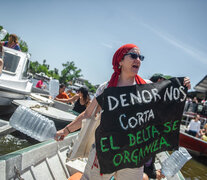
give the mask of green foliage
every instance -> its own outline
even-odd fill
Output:
[[[22,52],[28,52],[28,46],[26,42],[20,39],[22,38],[18,37],[19,44]]]
[[[35,74],[37,71],[37,67],[38,69],[39,64],[36,60],[35,62],[30,61],[29,72],[33,74]]]
[[[87,86],[89,90],[89,92],[95,93],[96,91],[95,85],[94,87],[91,83],[86,80],[85,83],[86,87]]]
[[[61,71],[61,75],[59,80],[61,84],[62,83],[66,83],[65,84],[69,82],[70,81],[74,81],[76,77],[77,78],[78,78],[82,76],[80,73],[81,73],[81,69],[79,69],[76,67],[74,62],[73,61],[69,62],[71,61],[67,61],[64,65],[64,63],[61,65],[65,68]]]

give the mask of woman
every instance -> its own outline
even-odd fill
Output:
[[[81,112],[85,111],[86,107],[90,104],[90,97],[88,93],[88,90],[86,88],[82,87],[78,90],[79,98],[75,101],[73,110],[79,113],[83,113]]]
[[[82,119],[89,118],[92,114],[96,107],[98,106],[97,112],[99,111],[100,107],[98,104],[96,97],[100,95],[106,87],[115,87],[130,86],[136,84],[145,84],[146,82],[139,76],[137,74],[141,64],[141,62],[144,58],[144,56],[140,55],[140,50],[136,45],[132,44],[126,44],[118,49],[115,53],[113,57],[113,63],[112,61],[114,71],[109,82],[104,84],[99,87],[95,96],[91,103],[84,112],[79,115],[73,122],[68,125],[63,129],[58,131],[55,138],[57,140],[63,140],[69,133],[81,128]],[[85,171],[81,179],[99,179],[106,180],[110,179],[110,177],[114,175],[115,179],[121,180],[124,179],[143,179],[143,166],[139,168],[128,168],[119,170],[111,174],[100,174],[100,168],[99,170],[98,160],[96,157],[96,150],[93,146],[89,156],[87,165],[86,166]]]
[[[18,37],[14,34],[10,34],[9,36],[9,40],[4,42],[0,42],[4,45],[3,46],[11,48],[16,50],[21,51],[21,49],[18,42]]]

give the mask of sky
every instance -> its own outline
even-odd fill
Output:
[[[27,43],[31,54],[31,61],[37,61],[41,64],[46,58],[46,64],[50,64],[50,70],[57,68],[60,72],[63,68],[62,63],[69,61],[74,61],[75,65],[82,70],[81,73],[84,79],[86,79],[94,85],[102,83],[109,80],[113,72],[112,65],[112,57],[116,50],[122,45],[130,43],[136,44],[140,49],[145,58],[140,67],[138,74],[145,79],[149,79],[155,72],[178,77],[183,76],[188,76],[191,80],[192,89],[207,73],[207,0],[102,0],[81,0],[77,1],[71,0],[8,0],[0,2],[1,13],[0,20],[0,24],[10,33],[16,34]]]

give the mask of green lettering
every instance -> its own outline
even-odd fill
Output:
[[[144,142],[146,142],[149,138],[150,137],[146,138],[145,137],[145,129],[143,129],[142,132]]]
[[[149,126],[146,128],[148,135],[148,137],[151,138],[150,134],[150,130],[151,126]]]
[[[103,141],[109,139],[106,137],[102,137],[100,141],[100,144],[102,152],[106,152],[109,151],[109,148],[105,148],[105,144],[104,146]]]
[[[161,137],[160,142],[159,150],[160,149],[163,147],[161,146],[165,144],[167,147],[171,145],[169,144],[168,144],[164,137]]]
[[[179,126],[178,125],[177,123],[179,123],[179,120],[175,120],[177,121],[174,121],[172,129],[173,131],[177,130]]]
[[[139,150],[137,149],[135,149],[131,154],[131,158],[132,162],[136,163],[137,166],[138,160],[138,156],[134,154]]]
[[[113,139],[111,135],[110,137],[110,141],[111,149],[114,150],[120,149],[120,147],[115,147],[113,143]]]
[[[140,157],[144,158],[143,157],[143,151],[141,147],[139,150],[139,160],[140,162]]]
[[[152,137],[154,138],[156,133],[157,134],[159,135],[160,134],[159,131],[154,127],[156,126],[152,126]]]
[[[124,153],[124,161],[122,162],[126,163],[126,159],[129,163],[131,162],[129,158],[130,154],[129,152],[125,150]]]
[[[168,133],[171,131],[170,123],[171,124],[170,122],[166,122],[165,124],[164,122],[164,126],[168,129],[163,131],[163,132]]]
[[[154,147],[153,151],[157,151],[158,150],[157,141],[159,140],[155,140]]]
[[[136,133],[136,136],[137,136],[137,144],[141,144],[143,141],[140,140],[142,138],[140,136],[141,135],[141,131],[139,131]],[[139,140],[140,140],[140,141]]]
[[[144,157],[145,155],[151,153],[149,151],[153,152],[152,151],[151,148],[152,150],[152,144],[154,143],[150,143],[150,144],[145,146],[144,153]]]
[[[121,164],[123,157],[121,154],[116,154],[113,159],[113,162],[115,166],[119,166]],[[116,161],[117,157],[120,157],[117,162]]]
[[[136,139],[134,135],[132,134],[128,134],[129,138],[129,146],[134,146],[136,142]]]

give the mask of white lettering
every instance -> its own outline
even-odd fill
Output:
[[[125,125],[122,123],[122,117],[126,117],[126,115],[125,114],[121,114],[119,118],[119,120],[121,127],[125,130],[129,129],[128,128],[128,124],[127,126],[123,126]]]
[[[167,87],[164,95],[164,101],[166,101],[166,94],[168,96],[169,100],[172,100],[172,89],[173,87],[171,85],[170,89],[170,93],[169,94],[169,89]]]
[[[128,123],[131,128],[135,128],[136,127],[138,122],[136,118],[135,117],[131,117],[130,119],[129,117]],[[133,122],[134,120],[134,124],[133,126]]]
[[[136,95],[132,93],[130,93],[131,102],[133,105],[137,103],[142,103],[142,101],[139,91],[137,91],[137,95]]]
[[[156,102],[157,98],[160,99],[161,99],[161,97],[158,93],[158,89],[154,88],[155,89],[151,89],[152,93],[154,97],[154,101]]]
[[[112,96],[108,96],[108,99],[109,111],[111,111],[118,107],[119,103],[119,102],[116,98]],[[112,103],[111,100],[114,100],[115,102],[114,108],[113,106],[112,108]]]
[[[175,100],[179,99],[180,95],[180,92],[178,88],[174,88],[173,91],[173,96]]]
[[[126,99],[123,98],[127,95],[125,94],[121,94],[120,97],[122,107],[129,106],[129,103],[126,103],[125,105]]]
[[[142,97],[144,102],[147,103],[151,102],[152,98],[152,96],[150,92],[146,90],[143,90],[142,93]],[[148,94],[148,98],[147,95],[146,96],[145,98],[145,94],[147,94]]]
[[[182,86],[180,86],[179,89],[183,95],[184,96],[182,100],[181,98],[180,100],[182,103],[186,98],[186,94],[183,90],[186,88]]]
[[[127,130],[128,128],[132,128],[132,129],[139,125],[139,126],[145,123],[151,119],[155,118],[154,114],[152,109],[148,110],[147,110],[143,112],[137,112],[136,116],[135,117],[131,117],[127,118],[125,114],[121,114],[119,117],[120,127],[121,125],[122,129]],[[123,121],[126,121],[125,126],[123,122]]]

